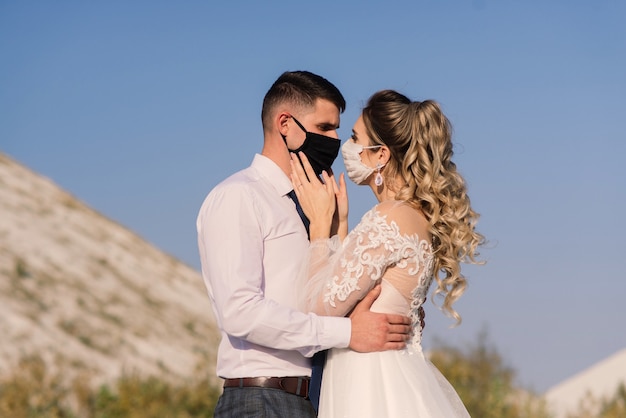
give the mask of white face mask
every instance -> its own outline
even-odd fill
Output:
[[[352,139],[348,139],[343,145],[341,149],[345,167],[346,167],[348,177],[355,183],[360,185],[374,172],[376,168],[372,168],[365,165],[361,160],[361,152],[365,149],[372,149],[382,147],[379,145],[365,147],[356,143]]]

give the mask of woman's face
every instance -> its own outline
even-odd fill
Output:
[[[371,146],[372,142],[366,132],[366,128],[362,116],[359,116],[353,127],[352,131],[352,135],[350,140],[356,143],[365,147]],[[364,149],[360,154],[362,163],[370,167],[376,167],[377,159],[376,155],[379,148],[373,149]]]

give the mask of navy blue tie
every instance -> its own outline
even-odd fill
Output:
[[[321,384],[323,369],[326,358],[326,349],[315,354],[312,359],[312,374],[309,389],[309,398],[316,412],[318,411]],[[307,231],[307,236],[309,233],[309,221],[302,209],[301,205],[300,205],[294,190],[288,192],[288,196],[294,201],[297,210]]]
[[[288,194],[288,195],[294,202],[296,206],[297,211],[304,225],[307,232],[307,236],[309,236],[309,225],[310,223],[303,211],[301,205],[300,205],[294,190],[291,190]]]
[[[311,379],[309,387],[309,397],[312,404],[316,412],[318,411],[322,377],[324,364],[325,365],[327,350],[325,350],[315,353],[312,359],[312,372]]]

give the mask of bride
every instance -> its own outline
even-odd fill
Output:
[[[472,210],[463,179],[452,161],[451,126],[435,101],[414,102],[394,91],[386,90],[372,95],[354,126],[352,136],[341,148],[349,179],[358,184],[370,186],[379,203],[364,215],[360,223],[348,234],[348,207],[345,181],[342,173],[338,183],[327,172],[322,173],[323,183],[318,180],[304,154],[292,155],[292,181],[299,201],[310,222],[309,228],[311,243],[301,280],[302,300],[306,310],[323,315],[345,316],[364,295],[375,286],[381,286],[381,294],[372,307],[373,311],[408,315],[412,320],[412,335],[404,350],[369,353],[360,353],[346,349],[331,349],[324,369],[318,417],[430,417],[435,418],[470,417],[452,386],[422,353],[419,310],[426,298],[430,287],[444,298],[442,309],[460,323],[460,317],[451,306],[465,291],[466,281],[460,270],[460,262],[476,263],[477,249],[485,240],[474,228],[479,215]]]

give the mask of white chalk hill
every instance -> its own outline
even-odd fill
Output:
[[[66,378],[87,373],[94,383],[110,382],[124,373],[166,377],[170,381],[189,379],[199,369],[214,377],[215,355],[219,337],[205,288],[198,272],[156,248],[129,230],[98,213],[50,181],[0,153],[0,375],[8,374],[22,357],[37,355],[44,359],[52,370],[61,371]]]
[[[608,400],[614,397],[620,384],[626,385],[626,348],[617,352],[549,389],[546,393],[545,397],[554,414],[554,418],[565,418],[570,414],[576,414],[582,402],[586,400],[588,396],[598,401],[603,400]],[[588,407],[595,408],[588,404],[583,404]]]

